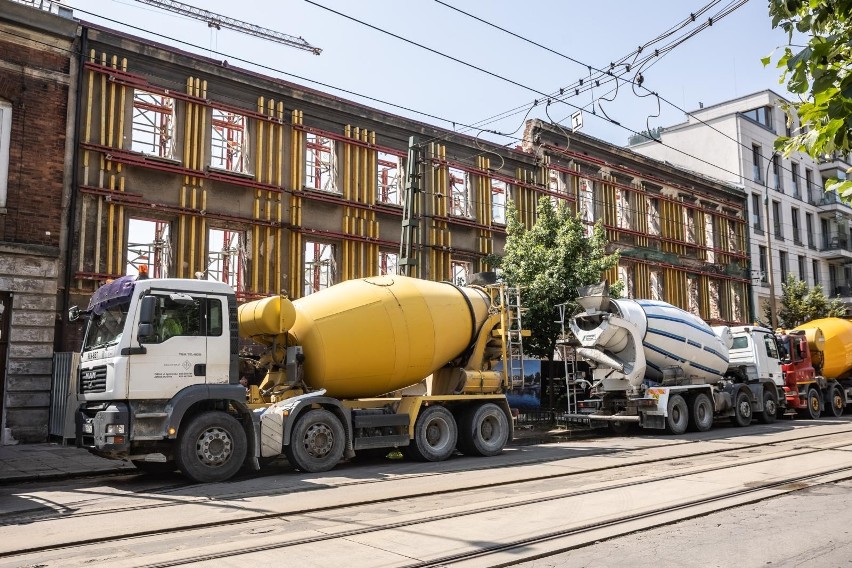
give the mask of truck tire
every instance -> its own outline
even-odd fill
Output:
[[[506,415],[500,407],[492,403],[485,403],[468,409],[462,414],[458,427],[458,434],[457,447],[463,454],[471,456],[495,456],[502,452],[508,440],[509,434],[509,424]]]
[[[763,406],[764,410],[758,416],[759,421],[764,424],[770,424],[776,421],[778,410],[777,395],[774,391],[774,387],[765,388],[763,392]]]
[[[335,467],[342,458],[346,444],[344,428],[337,416],[328,410],[322,409],[312,409],[299,416],[292,430],[289,445],[284,448],[286,457],[290,464],[301,471],[311,473],[327,471]]]
[[[676,435],[683,434],[687,429],[689,421],[689,413],[687,403],[680,394],[670,395],[667,406],[666,429],[669,433]]]
[[[193,481],[203,483],[225,481],[237,473],[242,466],[247,452],[246,434],[241,424],[232,416],[220,411],[207,411],[193,417],[181,430],[177,440],[176,462],[178,467],[184,475]]]
[[[453,416],[447,409],[439,405],[428,407],[420,413],[415,423],[414,436],[409,445],[404,448],[404,453],[408,458],[418,461],[430,461],[434,462],[446,460],[455,451],[458,435],[457,425]]]
[[[798,412],[805,418],[816,420],[820,417],[821,413],[819,392],[816,388],[812,387],[808,389],[808,390],[805,402],[805,407]]]
[[[734,422],[737,426],[744,427],[750,425],[753,417],[752,407],[750,398],[745,390],[740,389],[735,396],[734,409]]]
[[[178,467],[174,461],[160,462],[152,462],[140,460],[131,460],[131,462],[141,473],[154,475],[157,474],[163,474],[175,472],[178,468]]]
[[[825,402],[825,406],[831,416],[838,417],[842,416],[844,412],[846,404],[843,392],[839,385],[835,384],[827,392],[827,396]]]
[[[713,424],[714,412],[714,407],[708,395],[704,393],[699,393],[694,397],[690,414],[690,422],[693,429],[700,432],[704,432],[710,430]]]

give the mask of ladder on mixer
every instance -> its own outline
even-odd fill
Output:
[[[505,341],[507,356],[507,374],[510,390],[523,389],[525,385],[523,362],[524,362],[523,349],[523,336],[525,335],[522,323],[522,314],[525,310],[521,307],[521,298],[520,287],[505,286],[503,290],[503,304],[507,312],[507,328],[505,332]]]
[[[567,413],[572,414],[578,413],[578,396],[581,391],[580,389],[585,383],[578,370],[577,365],[576,348],[579,344],[570,332],[566,332],[566,312],[568,305],[564,303],[557,305],[559,313],[559,320],[556,322],[560,324],[561,333],[557,343],[564,366],[564,374],[566,383]]]

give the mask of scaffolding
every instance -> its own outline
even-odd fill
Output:
[[[579,396],[589,384],[578,369],[576,349],[580,344],[571,332],[566,330],[566,315],[569,304],[563,303],[557,305],[559,315],[560,335],[557,341],[557,347],[560,357],[563,361],[566,390],[567,406],[566,410],[568,414],[576,414],[579,410],[578,400]]]
[[[522,323],[522,314],[525,310],[521,306],[521,299],[520,286],[503,286],[501,290],[501,301],[506,309],[507,317],[507,324],[504,328],[504,340],[507,354],[506,361],[507,368],[505,369],[509,388],[513,391],[523,391],[525,384],[524,369],[523,336],[529,335],[529,331],[524,331]]]

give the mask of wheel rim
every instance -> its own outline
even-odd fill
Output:
[[[698,422],[702,423],[702,424],[706,421],[708,413],[708,409],[705,403],[698,404],[697,413]]]
[[[836,389],[832,398],[832,403],[835,410],[839,410],[843,408],[844,404],[843,398]]]
[[[304,438],[304,446],[306,451],[312,456],[316,458],[322,458],[329,454],[332,449],[334,442],[334,435],[330,428],[324,424],[314,424],[307,431]]]
[[[483,421],[480,427],[480,434],[482,439],[487,442],[492,442],[499,430],[496,418],[492,416],[488,416]]]
[[[811,410],[815,412],[819,410],[819,401],[818,397],[814,395],[810,397],[810,402]]]
[[[751,405],[747,397],[742,397],[739,405],[740,415],[745,418],[750,417],[751,413]]]
[[[770,415],[774,415],[777,411],[775,400],[769,397],[765,402],[764,407],[765,412]]]
[[[196,444],[196,455],[203,464],[207,466],[217,467],[222,465],[229,460],[233,452],[233,441],[231,436],[227,430],[219,427],[212,427],[205,430],[199,437]]]
[[[444,449],[448,445],[450,438],[450,428],[446,421],[442,418],[436,417],[429,422],[425,430],[425,440],[429,447],[437,451]]]

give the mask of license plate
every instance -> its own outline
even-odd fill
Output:
[[[92,434],[93,432],[93,425],[89,423],[83,425],[83,432],[87,434]]]

